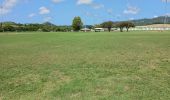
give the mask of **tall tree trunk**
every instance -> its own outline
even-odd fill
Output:
[[[126,27],[128,33],[129,29],[127,26],[127,29]]]
[[[121,26],[120,28],[120,32],[123,32],[123,28]]]
[[[109,33],[111,30],[111,28],[108,28]]]

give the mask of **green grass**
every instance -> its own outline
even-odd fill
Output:
[[[170,32],[146,32],[127,32],[123,33],[117,32],[107,33],[21,33],[17,34],[13,33],[1,33],[0,36],[0,100],[72,100],[170,100]]]

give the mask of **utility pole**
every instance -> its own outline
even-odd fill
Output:
[[[165,13],[164,24],[164,30],[166,30],[167,18],[168,17],[167,12],[167,8],[168,0],[166,0],[165,3],[166,3],[165,6],[165,11],[166,15]]]

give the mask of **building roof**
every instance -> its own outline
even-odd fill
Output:
[[[147,25],[147,27],[156,28],[160,28],[165,27],[170,28],[170,24],[155,24],[151,25]]]
[[[105,28],[94,28],[97,30],[103,30]]]

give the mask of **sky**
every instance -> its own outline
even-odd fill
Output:
[[[81,17],[84,24],[89,25],[98,24],[105,21],[118,21],[129,20],[147,18],[152,18],[165,15],[170,15],[170,0],[167,0],[167,4],[165,0],[0,0],[0,22],[7,21],[11,21],[19,23],[42,23],[48,21],[53,23],[57,25],[71,25],[72,21],[75,16],[79,16]]]

